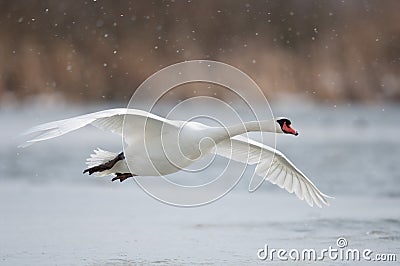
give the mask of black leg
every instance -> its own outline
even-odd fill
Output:
[[[100,165],[89,168],[84,170],[83,173],[84,173],[88,172],[89,174],[90,175],[96,172],[100,172],[111,169],[118,161],[126,159],[122,151],[121,153],[117,155],[114,159]]]
[[[122,182],[127,179],[134,176],[137,176],[131,173],[116,173],[116,177],[112,178],[112,181],[120,180],[118,181]]]

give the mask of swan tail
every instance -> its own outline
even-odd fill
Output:
[[[121,173],[129,173],[129,170],[126,164],[124,157],[122,153],[118,154],[113,152],[103,150],[98,148],[98,149],[93,151],[95,152],[91,154],[89,158],[86,159],[86,165],[89,167],[83,173],[87,172],[96,176],[104,176],[112,174]],[[106,166],[111,164],[112,165],[107,168]],[[101,169],[105,166],[106,168]]]
[[[86,159],[86,165],[89,167],[93,167],[98,165],[103,164],[114,159],[114,158],[118,156],[118,154],[113,152],[103,150],[99,148],[95,150],[94,151],[90,156],[90,157]]]
[[[102,165],[114,159],[119,154],[112,152],[106,151],[99,148],[98,147],[86,160],[86,165],[87,165],[89,169],[97,166]],[[106,171],[97,172],[92,173],[96,176],[105,176],[111,174],[110,170],[104,170]]]

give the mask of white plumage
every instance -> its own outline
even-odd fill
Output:
[[[25,147],[37,142],[57,137],[90,124],[103,130],[107,130],[123,136],[125,145],[124,150],[125,159],[117,161],[111,169],[94,173],[101,176],[117,173],[130,173],[141,176],[152,176],[165,175],[176,172],[189,165],[209,153],[214,153],[244,163],[256,166],[255,173],[291,193],[295,193],[298,198],[303,199],[312,207],[314,203],[318,206],[328,205],[328,196],[319,191],[315,185],[288,159],[279,151],[263,144],[239,135],[252,131],[297,134],[295,130],[290,127],[290,121],[285,118],[278,118],[274,120],[246,122],[240,125],[225,127],[212,127],[196,122],[188,122],[176,120],[169,120],[141,110],[120,108],[101,111],[67,119],[48,123],[34,127],[23,134],[41,133],[20,146]],[[117,153],[97,149],[87,160],[87,166],[92,167],[103,164],[116,158]],[[204,138],[212,139],[212,142],[202,142]]]

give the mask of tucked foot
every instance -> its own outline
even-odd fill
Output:
[[[100,165],[89,168],[84,170],[83,173],[87,173],[88,171],[89,175],[90,175],[96,172],[101,172],[106,170],[110,170],[118,161],[126,159],[122,151],[121,153],[117,155],[114,159]]]
[[[122,182],[127,179],[134,176],[137,176],[132,174],[133,173],[115,173],[116,175],[116,177],[112,178],[112,182],[118,180],[121,182]]]

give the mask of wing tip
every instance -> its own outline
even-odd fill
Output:
[[[30,140],[26,141],[18,145],[17,148],[26,148],[32,145],[37,141],[34,140]]]
[[[337,199],[335,197],[327,195],[323,193],[321,193],[322,196],[327,198],[330,199]]]
[[[329,199],[335,199],[335,197],[329,196],[325,194],[320,192],[320,197],[321,201],[325,204],[323,205],[330,206],[330,204],[328,200]]]
[[[296,195],[301,201],[305,200],[307,204],[311,207],[314,207],[314,204],[320,208],[321,208],[325,205],[326,206],[330,206],[328,199],[335,199],[335,197],[329,196],[320,192],[320,195],[318,195],[318,199],[312,198],[311,202],[310,202],[306,199],[308,198],[303,196],[301,199],[300,197]],[[322,203],[324,204],[321,204]]]

